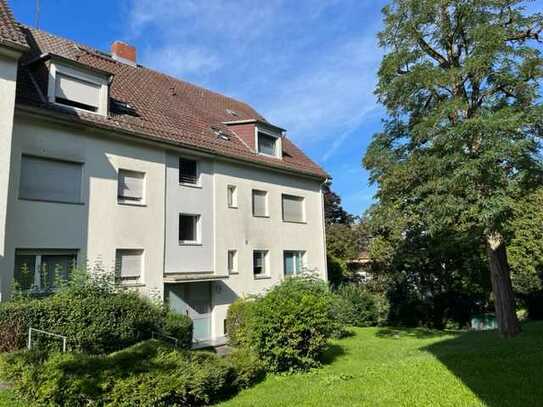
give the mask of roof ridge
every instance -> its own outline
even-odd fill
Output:
[[[9,5],[7,0],[0,0],[0,42],[12,47],[25,50],[29,47],[24,34],[20,31],[19,26]]]

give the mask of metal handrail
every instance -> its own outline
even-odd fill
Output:
[[[63,342],[63,352],[66,352],[67,344],[67,337],[65,336],[46,331],[30,327],[29,328],[28,337],[27,348],[30,350],[32,347],[32,333],[33,331],[41,333],[47,335],[62,338]]]

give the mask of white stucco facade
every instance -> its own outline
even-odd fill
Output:
[[[57,121],[25,111],[16,111],[10,153],[10,166],[5,253],[0,259],[3,298],[7,298],[14,273],[15,255],[18,250],[74,250],[81,265],[88,264],[90,271],[96,268],[112,270],[116,263],[116,250],[141,250],[143,254],[142,276],[136,287],[144,294],[167,301],[176,311],[189,314],[194,311],[184,296],[191,294],[207,325],[204,337],[215,338],[224,336],[224,322],[229,305],[237,298],[263,292],[284,279],[284,251],[304,252],[303,267],[326,280],[323,205],[321,189],[322,180],[163,145],[100,130]],[[23,156],[40,157],[82,164],[81,203],[63,203],[24,199],[20,195],[21,161]],[[144,201],[130,205],[118,202],[118,170],[144,172]],[[194,214],[200,217],[198,244],[184,244],[179,241],[179,214]],[[304,222],[284,222],[282,212],[282,194],[303,198]],[[184,185],[179,182],[179,158],[189,158],[198,162],[198,185]],[[252,209],[252,190],[266,191],[267,195],[268,217],[254,217]],[[256,249],[268,252],[266,276],[255,276],[253,270],[253,253]],[[236,250],[236,271],[228,273],[228,250]],[[228,205],[227,192],[229,186],[236,187],[236,206]],[[208,305],[202,309],[202,301]]]

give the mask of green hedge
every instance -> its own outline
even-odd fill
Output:
[[[228,315],[227,322],[229,336],[237,346],[245,347],[256,354],[267,370],[275,372],[303,370],[319,365],[319,359],[329,340],[341,327],[333,313],[336,300],[324,281],[303,277],[289,278],[263,295],[254,299],[238,301]]]
[[[27,339],[28,326],[67,336],[69,349],[92,354],[101,354],[119,350],[151,337],[153,332],[160,332],[177,338],[182,346],[189,347],[192,339],[192,323],[186,316],[173,316],[163,307],[156,305],[135,292],[106,290],[101,287],[89,285],[83,288],[71,288],[42,299],[25,298],[0,304],[0,330],[7,333],[0,336],[0,351],[10,351],[24,347]],[[35,335],[36,346],[53,350],[60,350],[60,342],[41,335]]]
[[[104,356],[95,356],[77,353],[57,353],[48,355],[32,351],[22,351],[3,355],[0,359],[0,378],[13,384],[17,395],[22,399],[34,405],[58,405],[73,406],[94,405],[119,406],[192,406],[212,403],[232,395],[247,382],[247,377],[238,380],[236,372],[249,371],[244,365],[238,366],[233,359],[223,359],[210,352],[194,352],[178,350],[156,340],[149,340],[112,354]],[[255,375],[248,374],[249,379]]]
[[[363,286],[358,284],[346,284],[339,287],[335,292],[337,296],[338,302],[335,310],[336,316],[343,324],[359,327],[375,326],[382,323],[386,320],[387,312],[386,300],[384,295],[380,296],[371,292]]]

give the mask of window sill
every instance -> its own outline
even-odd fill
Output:
[[[238,209],[238,206],[228,206],[229,209]]]
[[[18,200],[34,202],[43,202],[60,204],[75,205],[76,205],[82,206],[86,204],[83,202],[77,202],[61,201],[42,199],[34,198],[30,198],[18,197]]]
[[[227,274],[232,275],[239,275],[239,272],[237,271],[231,271]]]
[[[94,111],[76,107],[54,101],[55,102],[51,102],[52,104],[65,110],[71,112],[80,113],[91,114],[99,116],[106,117],[107,115],[100,111],[100,108],[96,108],[99,110]]]
[[[122,288],[138,288],[145,287],[145,284],[143,283],[121,283],[120,286]]]
[[[128,201],[118,200],[118,205],[125,206],[143,207],[147,207],[147,204],[138,202]]]
[[[254,279],[257,280],[262,280],[271,279],[271,276],[267,275],[254,275]]]
[[[270,218],[270,215],[254,215],[253,213],[253,217],[255,218],[259,218],[268,219]]]
[[[201,184],[196,184],[184,183],[180,182],[179,185],[179,186],[193,188],[197,189],[201,189],[203,188]]]
[[[257,154],[262,156],[274,159],[281,160],[282,160],[282,157],[280,157],[276,155],[272,155],[260,152],[257,153]]]
[[[201,246],[204,245],[200,242],[181,241],[180,241],[179,240],[179,245],[182,246]]]
[[[283,223],[301,224],[307,224],[307,222],[305,221],[292,221],[284,220],[283,218]]]

